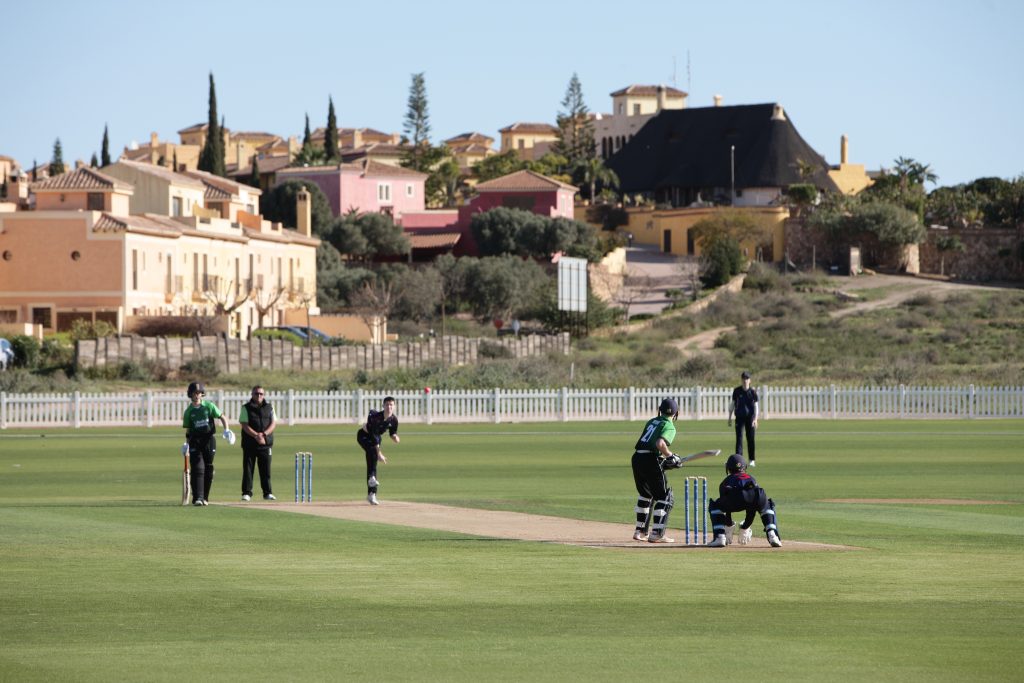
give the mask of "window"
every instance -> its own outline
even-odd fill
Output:
[[[406,196],[410,198],[415,197],[415,186],[412,184],[406,184]]]
[[[104,193],[99,193],[91,192],[87,194],[87,210],[91,210],[100,211],[104,210]]]
[[[138,269],[139,265],[138,260],[138,250],[132,249],[132,290],[138,290]]]
[[[378,201],[382,203],[391,203],[391,187],[390,183],[378,183]]]
[[[633,107],[633,115],[637,115],[641,114],[641,105],[637,103],[635,103]]]
[[[36,325],[40,325],[47,329],[51,327],[52,308],[48,307],[33,307],[31,310],[32,320],[32,324]]]
[[[182,202],[182,198],[178,197],[172,197],[172,216],[181,216],[183,207]]]
[[[525,149],[525,139],[520,138],[518,141],[518,149],[522,150]]]
[[[618,108],[618,114],[620,115],[624,114],[625,110],[624,105],[623,103],[619,103]]]

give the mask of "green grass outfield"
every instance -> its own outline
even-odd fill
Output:
[[[759,435],[759,467],[752,472],[778,504],[781,538],[857,547],[846,551],[638,551],[509,541],[242,508],[180,506],[181,429],[3,431],[0,439],[0,681],[285,680],[705,680],[984,681],[1021,680],[1024,660],[1024,421],[765,421]],[[628,461],[640,422],[508,425],[403,425],[403,444],[383,447],[391,462],[381,469],[381,499],[431,502],[622,523],[628,535],[635,497]],[[281,428],[275,458],[275,491],[282,500],[292,499],[293,451],[314,451],[317,500],[360,500],[365,494],[362,457],[351,426]],[[712,447],[729,452],[733,433],[722,421],[679,423],[681,455]],[[220,446],[213,501],[239,500],[240,449]],[[834,498],[1009,500],[1009,505],[827,503]],[[723,459],[698,461],[684,470],[720,481]]]

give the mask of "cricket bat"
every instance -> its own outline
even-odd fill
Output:
[[[715,450],[706,450],[680,458],[681,463],[685,463],[690,461],[717,456],[722,452],[719,448]]]
[[[182,475],[182,494],[181,505],[185,506],[189,504],[191,493],[190,468],[190,462],[189,453],[184,453],[184,463]]]

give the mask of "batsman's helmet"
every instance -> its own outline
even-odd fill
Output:
[[[187,395],[191,398],[195,393],[201,394],[205,394],[205,388],[203,384],[199,382],[193,382],[188,385],[187,391]]]
[[[725,464],[725,466],[727,473],[732,474],[744,471],[746,467],[746,462],[741,454],[731,454]]]
[[[659,413],[662,415],[667,415],[671,417],[677,417],[679,412],[678,405],[674,399],[670,398],[664,398],[659,405]]]

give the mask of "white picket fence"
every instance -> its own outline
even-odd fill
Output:
[[[401,421],[414,423],[539,422],[646,419],[655,414],[662,398],[669,396],[678,400],[681,419],[726,419],[732,388],[698,386],[687,388],[505,390],[410,392],[394,392]],[[809,418],[840,419],[858,418],[899,419],[1024,418],[1024,387],[918,387],[906,386],[857,388],[833,386],[817,387],[758,387],[762,419]],[[36,427],[147,426],[180,425],[187,400],[183,392],[98,393],[0,394],[0,428]],[[370,409],[378,407],[386,392],[315,392],[290,390],[269,395],[279,421],[288,424],[359,424]],[[232,425],[243,403],[249,399],[249,392],[212,391],[208,397],[221,407]]]

